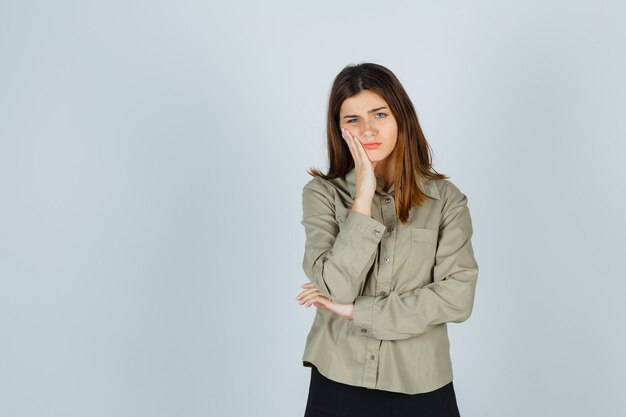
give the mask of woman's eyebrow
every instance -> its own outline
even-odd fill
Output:
[[[378,110],[387,109],[387,107],[385,106],[380,106],[382,107],[378,107],[370,110],[366,113],[370,113],[378,111]],[[357,115],[347,115],[343,117],[345,118],[358,117]]]

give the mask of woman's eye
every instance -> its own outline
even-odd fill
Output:
[[[386,115],[385,113],[377,113],[377,115],[383,115],[384,118]]]
[[[348,123],[354,122],[352,121],[356,121],[356,119],[350,119],[349,118]]]

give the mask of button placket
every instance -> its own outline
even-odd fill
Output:
[[[382,260],[383,262],[380,266],[376,289],[376,294],[383,296],[387,295],[391,287],[393,267],[393,259],[395,247],[396,229],[395,231],[397,219],[393,203],[393,199],[390,195],[386,194],[380,197],[381,205],[381,213],[385,223],[387,225],[381,249]]]
[[[364,378],[363,382],[366,387],[371,388],[375,388],[377,385],[377,372],[379,360],[380,341],[374,338],[369,338],[366,349],[365,369],[363,378]]]

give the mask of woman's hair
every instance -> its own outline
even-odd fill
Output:
[[[348,146],[341,135],[339,115],[342,102],[366,89],[375,93],[386,101],[397,123],[398,131],[394,164],[395,168],[394,176],[395,202],[396,212],[400,221],[406,223],[412,205],[421,206],[428,198],[417,185],[418,181],[429,179],[446,179],[450,177],[435,171],[432,167],[431,149],[422,131],[412,102],[397,77],[386,67],[372,63],[362,63],[346,66],[334,79],[329,98],[327,116],[327,140],[329,163],[328,173],[324,174],[316,168],[309,168],[308,173],[313,176],[329,179],[345,176],[355,165]]]

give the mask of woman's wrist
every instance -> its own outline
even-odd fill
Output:
[[[352,206],[352,210],[360,213],[369,217],[371,217],[371,206],[372,198],[358,197],[356,197],[354,201]]]

